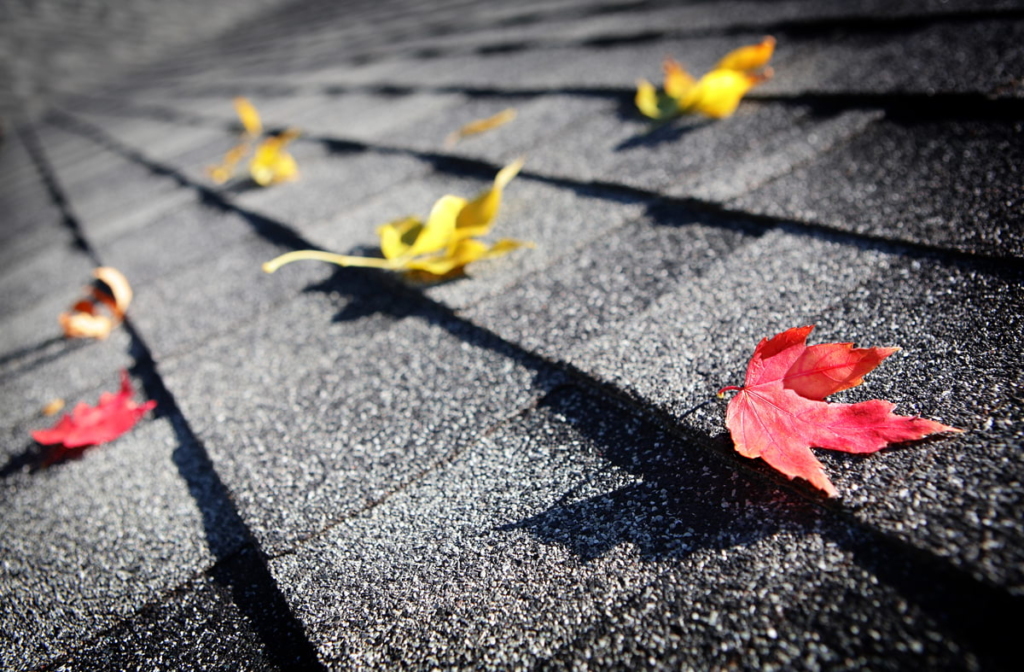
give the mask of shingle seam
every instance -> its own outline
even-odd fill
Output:
[[[236,205],[229,197],[220,190],[212,188],[190,179],[175,169],[147,157],[133,148],[116,140],[92,124],[81,120],[74,115],[60,111],[55,118],[55,125],[80,136],[111,152],[142,166],[154,174],[172,180],[179,186],[196,192],[202,204],[222,212],[232,212],[243,216],[256,234],[271,243],[286,249],[321,249],[290,227],[272,218]]]
[[[202,516],[211,555],[219,561],[234,555],[247,545],[263,555],[251,531],[239,514],[230,492],[219,476],[205,447],[195,434],[163,380],[150,349],[127,315],[122,325],[130,337],[129,353],[134,363],[130,369],[142,382],[147,398],[157,402],[156,414],[171,424],[179,444],[172,457]],[[236,604],[249,618],[259,632],[261,641],[271,657],[283,663],[294,661],[296,654],[309,669],[323,669],[308,638],[287,605],[263,558],[262,571],[256,578],[261,605],[251,604],[239,585],[241,577],[222,577],[234,591]],[[16,131],[25,139],[32,159],[44,180],[54,202],[61,211],[66,225],[73,230],[81,250],[98,266],[102,265],[101,258],[89,242],[31,125],[23,122]],[[226,527],[241,538],[241,542],[222,547],[224,542],[215,537]],[[268,615],[254,609],[270,606],[275,613]],[[281,626],[295,636],[287,639],[281,637]],[[198,473],[190,466],[189,462],[199,463]],[[209,518],[226,517],[226,522]]]
[[[604,397],[618,401],[646,418],[650,418],[671,435],[696,444],[716,459],[750,477],[759,480],[765,480],[798,496],[841,520],[874,540],[870,546],[874,547],[876,543],[888,548],[905,549],[904,558],[912,550],[917,559],[915,571],[930,575],[954,576],[993,599],[1024,602],[1008,596],[1000,587],[991,585],[986,579],[974,576],[967,570],[954,566],[944,559],[856,518],[837,503],[822,501],[819,495],[798,484],[747,460],[740,460],[733,451],[726,450],[712,437],[696,433],[681,425],[665,411],[656,407],[643,398],[604,381],[597,380],[571,363],[555,360],[527,350],[518,344],[508,342],[496,334],[459,316],[455,310],[406,285],[399,280],[378,272],[382,288],[424,307],[438,323],[457,337],[467,339],[467,333],[472,333],[474,341],[498,344],[506,356],[515,356],[522,361],[532,363],[530,367],[563,372],[582,387]],[[852,241],[863,242],[860,236],[848,236]]]
[[[432,475],[453,463],[464,454],[501,429],[526,416],[537,409],[549,395],[565,387],[565,383],[554,385],[552,389],[500,418],[477,432],[467,441],[456,440],[452,442],[457,447],[441,455],[394,488],[330,521],[314,532],[289,540],[289,547],[267,555],[268,560],[276,560],[294,555],[301,552],[303,546],[326,536],[333,530],[346,522],[365,515],[380,507],[397,496],[417,486]],[[555,366],[551,366],[553,372],[559,369]]]
[[[1018,122],[1024,119],[1024,98],[998,97],[977,92],[952,93],[948,92],[920,93],[818,92],[810,91],[805,93],[790,95],[765,94],[756,92],[750,94],[746,99],[763,103],[807,106],[821,113],[836,113],[852,110],[882,110],[887,119],[905,124],[928,123],[939,121],[989,121]]]

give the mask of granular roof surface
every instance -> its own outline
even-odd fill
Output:
[[[0,8],[0,628],[0,668],[13,670],[208,669],[1016,669],[1024,581],[1024,2],[966,0],[891,2],[580,0],[305,1],[68,3],[55,0]],[[816,451],[841,496],[835,499],[733,451],[717,389],[739,384],[756,343],[787,328],[815,324],[812,341],[902,348],[838,401],[893,400],[902,414],[924,416],[965,430],[864,455]],[[475,195],[519,155],[526,167],[506,188],[495,233],[535,244],[469,267],[468,277],[425,285],[386,272],[303,262],[264,274],[261,263],[300,248],[372,255],[379,224],[428,210],[442,194]],[[775,36],[774,78],[751,91],[731,118],[688,116],[654,126],[634,108],[635,80],[656,79],[666,54],[701,74],[729,50]],[[93,404],[125,369],[154,410],[126,435],[53,464],[29,433],[54,423],[40,411],[53,398]],[[263,188],[243,179],[216,186],[206,173],[239,139],[232,97],[249,97],[271,131],[297,127],[298,180]],[[104,341],[64,340],[57,321],[102,264],[122,270],[136,293],[126,320]],[[444,140],[461,125],[514,107],[515,121],[451,145]]]

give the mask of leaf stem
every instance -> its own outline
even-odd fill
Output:
[[[381,258],[362,257],[343,255],[314,250],[301,250],[287,253],[264,263],[261,268],[268,273],[273,273],[282,266],[296,261],[305,260],[323,261],[345,267],[351,266],[372,268],[391,269],[396,268],[395,261]]]
[[[696,412],[698,410],[716,401],[713,399],[706,399],[705,401],[701,402],[688,410],[681,415],[677,420],[682,420]]]
[[[718,391],[716,396],[719,398],[723,398],[725,393],[731,391],[740,391],[744,388],[741,386],[727,386],[722,388]]]

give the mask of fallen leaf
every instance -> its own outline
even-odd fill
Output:
[[[670,58],[666,58],[663,63],[664,77],[664,86],[665,94],[674,99],[679,100],[683,99],[692,89],[696,84],[696,80],[684,69],[680,63]]]
[[[738,453],[751,458],[759,457],[790,478],[801,477],[834,498],[839,495],[810,449],[815,447],[854,453],[873,453],[892,443],[916,440],[935,433],[963,431],[931,420],[893,414],[895,405],[885,400],[873,400],[851,404],[824,402],[826,396],[861,384],[864,376],[899,348],[855,348],[849,343],[834,343],[806,346],[806,339],[814,326],[790,329],[758,344],[749,363],[744,386],[721,388],[719,396],[730,390],[738,391],[727,407],[726,422]]]
[[[489,245],[476,238],[488,234],[499,209],[504,189],[522,167],[524,159],[519,159],[498,172],[490,189],[484,191],[471,201],[452,195],[444,196],[436,202],[425,222],[416,217],[406,217],[378,227],[382,258],[342,255],[315,250],[304,250],[287,253],[263,264],[263,271],[272,273],[285,264],[301,260],[319,260],[344,266],[365,267],[418,273],[435,280],[464,272],[465,267],[472,262],[500,256],[527,244],[506,238]]]
[[[102,287],[92,286],[87,289],[89,296],[76,302],[70,312],[60,313],[58,319],[67,338],[95,338],[101,340],[106,338],[115,326],[121,322],[133,297],[133,293],[127,279],[117,269],[110,267],[98,267],[93,273],[97,280],[103,283]],[[108,311],[108,315],[97,312],[102,305]]]
[[[55,398],[46,404],[41,411],[41,414],[46,417],[52,416],[64,409],[66,403],[64,399],[60,398]]]
[[[237,166],[245,157],[249,152],[251,148],[251,141],[247,138],[245,141],[227,151],[221,164],[207,167],[206,171],[209,177],[217,184],[223,184],[229,180],[234,176]]]
[[[473,121],[466,124],[457,130],[453,132],[445,139],[445,147],[451,147],[458,143],[463,138],[482,133],[499,127],[515,119],[517,112],[515,108],[508,108],[496,114],[486,118]]]
[[[255,137],[262,134],[263,128],[260,116],[254,105],[247,98],[241,97],[235,97],[233,103],[237,113],[246,133],[251,136]]]
[[[719,70],[730,70],[744,72],[750,72],[765,66],[772,57],[777,42],[773,36],[765,36],[761,43],[741,47],[730,52],[717,63],[714,69]]]
[[[134,403],[132,386],[126,371],[122,371],[121,390],[117,393],[102,393],[95,408],[81,402],[74,408],[71,414],[65,414],[52,428],[32,432],[33,439],[43,445],[58,445],[66,449],[72,449],[109,442],[130,430],[145,413],[155,407],[156,401],[148,401],[141,404]]]
[[[682,113],[696,112],[713,118],[724,118],[732,115],[738,106],[742,98],[752,86],[771,77],[771,68],[760,74],[753,74],[731,70],[714,70],[704,75],[686,95],[679,106]]]
[[[635,103],[642,114],[657,121],[667,120],[679,114],[679,101],[675,98],[657,90],[649,81],[641,79],[637,81],[637,93],[635,97]]]
[[[742,98],[751,87],[772,77],[773,73],[766,65],[773,53],[776,42],[773,37],[767,36],[760,43],[742,47],[731,52],[721,59],[716,67],[698,80],[694,79],[679,63],[667,57],[662,65],[665,73],[663,91],[658,91],[649,81],[642,79],[638,80],[635,102],[642,114],[660,122],[681,114],[698,113],[715,118],[727,117],[733,113]]]
[[[258,146],[250,163],[250,175],[255,182],[265,187],[279,182],[295,180],[299,176],[296,161],[284,148],[292,141],[298,137],[299,133],[296,129],[288,129],[278,135],[267,138]]]
[[[298,170],[296,161],[284,148],[299,136],[299,131],[291,128],[257,142],[263,131],[263,126],[258,112],[248,99],[239,97],[234,99],[235,108],[244,129],[239,144],[228,150],[220,164],[206,168],[207,175],[217,184],[223,184],[235,176],[238,165],[252,152],[249,167],[250,175],[254,182],[265,187],[278,183],[298,179]]]

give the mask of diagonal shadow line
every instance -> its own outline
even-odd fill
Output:
[[[770,34],[780,36],[787,42],[794,42],[820,39],[823,34],[835,36],[873,36],[899,34],[923,29],[938,24],[961,24],[996,19],[1013,19],[1024,15],[1020,9],[992,9],[988,10],[910,13],[900,16],[874,16],[854,13],[836,16],[785,19],[757,22],[740,22],[718,27],[643,28],[628,32],[610,32],[585,38],[563,39],[556,37],[541,37],[525,40],[510,40],[471,47],[427,47],[429,51],[413,53],[422,58],[432,58],[467,54],[486,55],[545,49],[604,49],[663,41]],[[387,55],[394,52],[379,52]]]
[[[956,594],[950,597],[969,607],[988,604],[1017,606],[1018,600],[976,579],[947,560],[928,554],[855,518],[838,503],[821,501],[816,493],[809,493],[794,482],[737,459],[732,450],[725,450],[715,438],[698,434],[679,424],[677,419],[609,383],[597,379],[569,363],[551,360],[507,341],[492,331],[467,321],[450,308],[429,298],[421,291],[385,273],[363,269],[339,269],[325,281],[310,286],[305,290],[345,295],[351,293],[351,274],[355,272],[377,281],[397,302],[382,301],[372,292],[356,296],[335,319],[348,319],[384,311],[401,318],[414,316],[440,327],[466,343],[515,359],[542,378],[553,371],[562,371],[586,389],[605,397],[617,400],[644,416],[649,418],[671,435],[697,445],[733,470],[740,472],[753,481],[773,489],[785,491],[803,504],[835,517],[866,540],[852,545],[841,538],[861,564],[895,584],[910,585],[916,601],[938,608],[937,598],[930,597],[929,589],[933,580],[956,586]],[[957,621],[954,628],[972,638],[986,641],[986,632],[1002,635],[1000,630],[989,627],[975,628],[968,622]],[[457,162],[471,171],[479,162]],[[655,481],[664,475],[644,473],[644,477]],[[889,567],[897,557],[902,564],[899,570]],[[451,161],[452,157],[436,155],[438,161]],[[866,244],[856,236],[849,236],[856,244]],[[971,594],[982,596],[978,599],[962,597]]]
[[[172,459],[201,513],[208,546],[215,560],[209,574],[217,582],[230,590],[239,609],[251,622],[272,662],[281,669],[324,669],[317,657],[315,648],[307,637],[300,622],[292,612],[269,568],[258,542],[239,512],[227,487],[219,476],[206,448],[195,434],[160,374],[150,349],[128,317],[122,323],[130,338],[129,353],[135,362],[130,369],[141,381],[147,397],[157,402],[156,415],[168,419],[178,442]],[[97,265],[101,265],[98,255],[85,237],[46,156],[33,131],[22,129],[33,142],[30,152],[38,170],[48,177],[46,183],[52,197],[83,245],[83,250]]]
[[[63,336],[55,335],[33,345],[13,350],[0,355],[0,368],[13,361],[32,356],[49,349],[53,346],[66,341]]]
[[[126,318],[124,325],[131,339],[130,351],[134,361],[132,372],[139,377],[148,398],[157,401],[157,412],[171,423],[178,442],[172,458],[202,514],[208,545],[216,560],[209,573],[217,583],[229,588],[239,610],[249,618],[271,660],[282,669],[325,669],[317,658],[316,649],[305,634],[301,623],[292,612],[267,564],[267,559],[258,542],[241,516],[227,487],[220,478],[205,446],[196,435],[160,375],[148,347],[131,322]]]
[[[24,145],[34,166],[51,198],[61,214],[63,224],[71,233],[74,247],[87,256],[97,267],[102,265],[94,250],[89,244],[85,237],[78,220],[71,213],[70,207],[56,177],[55,173],[46,157],[45,152],[33,127],[26,123],[20,123],[15,126],[14,132],[18,134]]]

